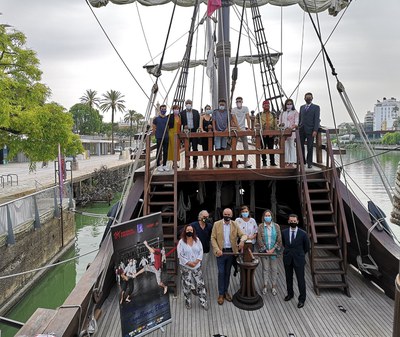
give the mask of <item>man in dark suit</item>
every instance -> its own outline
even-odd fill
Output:
[[[186,104],[185,109],[181,111],[181,119],[182,131],[185,131],[185,127],[187,127],[188,131],[195,134],[198,130],[200,125],[200,115],[198,111],[192,108],[192,101],[188,98],[185,103]],[[198,151],[198,146],[199,138],[190,138],[190,145],[189,145],[192,149],[192,151]],[[198,156],[193,156],[193,168],[197,168],[197,162]]]
[[[312,104],[313,97],[312,93],[306,93],[304,98],[306,103],[300,107],[299,121],[299,125],[300,141],[302,147],[304,163],[307,163],[307,168],[312,168],[313,154],[313,141],[317,134],[320,124],[320,108],[318,105]],[[307,160],[305,154],[304,145],[307,140]]]
[[[308,235],[305,231],[297,227],[298,223],[298,216],[295,214],[290,214],[288,221],[290,227],[282,231],[282,243],[284,247],[283,256],[283,260],[285,271],[287,291],[287,295],[283,300],[288,301],[292,299],[294,295],[293,286],[293,269],[297,279],[299,292],[298,303],[298,308],[302,308],[306,299],[306,287],[304,274],[305,260],[305,256],[310,249],[310,245]]]

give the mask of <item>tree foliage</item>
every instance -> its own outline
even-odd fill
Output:
[[[400,144],[400,132],[397,132],[393,133],[386,133],[382,139],[382,144],[391,145],[395,145]]]
[[[100,98],[97,97],[97,91],[89,89],[85,91],[85,93],[80,99],[81,103],[84,104],[88,105],[90,108],[99,107],[100,105]]]
[[[111,124],[111,128],[112,148],[112,155],[114,152],[114,116],[117,111],[123,112],[126,109],[124,104],[125,102],[123,99],[124,95],[123,95],[118,91],[113,90],[109,90],[106,94],[103,94],[103,100],[102,98],[100,107],[103,112],[107,112],[107,111],[111,110],[112,115]]]
[[[34,51],[27,49],[25,45],[27,37],[22,33],[0,24],[0,147],[7,146],[9,150],[9,156],[12,157],[22,151],[31,162],[53,160],[58,154],[58,144],[61,144],[63,155],[75,155],[84,151],[78,136],[72,133],[73,120],[71,115],[65,112],[63,107],[55,103],[46,103],[51,93],[50,89],[40,82],[42,73],[39,68],[39,62]]]
[[[103,116],[101,116],[98,110],[91,107],[87,104],[78,103],[71,107],[69,112],[71,113],[74,121],[74,128],[75,133],[82,135],[89,135],[100,134],[102,130],[102,122]]]

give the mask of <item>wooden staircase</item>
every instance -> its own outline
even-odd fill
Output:
[[[167,280],[164,280],[165,276],[163,274],[163,280],[170,289],[174,289],[174,295],[177,296],[177,281],[178,261],[176,247],[178,239],[177,226],[177,173],[176,169],[168,172],[158,172],[150,169],[150,154],[147,154],[146,163],[144,191],[144,215],[161,212],[164,246],[166,254],[166,262]]]
[[[329,133],[327,130],[327,161],[326,166],[328,169],[323,171],[311,170],[305,170],[305,166],[302,162],[298,161],[299,177],[299,189],[303,218],[305,224],[311,241],[310,262],[314,291],[318,296],[320,293],[320,289],[329,288],[341,289],[346,295],[350,297],[349,285],[347,279],[347,245],[350,241],[344,209],[343,202],[339,191],[336,187],[339,177],[337,170],[334,163],[332,148],[330,142]],[[297,153],[301,153],[301,148],[299,143],[297,146]],[[297,156],[302,159],[302,154]]]
[[[311,211],[310,217],[312,217],[315,230],[314,236],[311,230],[311,244],[310,261],[314,290],[318,296],[321,288],[338,288],[343,289],[347,296],[350,296],[349,288],[346,276],[347,271],[346,252],[346,244],[343,245],[343,240],[342,231],[337,224],[341,222],[337,218],[338,214],[335,211],[335,206],[333,202],[331,185],[322,171],[308,176],[307,179],[308,194]]]

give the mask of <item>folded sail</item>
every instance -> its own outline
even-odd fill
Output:
[[[250,55],[246,56],[239,56],[238,60],[238,64],[245,62],[256,64],[260,62],[259,56],[255,55],[251,56]],[[161,70],[172,71],[176,70],[182,66],[182,61],[177,61],[179,62],[163,63]],[[271,65],[275,65],[278,61],[281,54],[279,53],[268,54],[267,59],[271,64]],[[191,60],[189,63],[189,68],[195,67],[201,65],[207,67],[207,60]],[[156,65],[150,65],[144,66],[148,73],[153,74],[157,74],[159,66],[158,64]],[[230,57],[230,64],[233,65],[235,64],[235,57]]]
[[[257,2],[259,6],[268,4],[278,6],[282,6],[299,5],[305,12],[307,9],[311,12],[320,12],[328,10],[330,14],[335,16],[338,13],[349,4],[351,0],[258,0]],[[171,2],[176,2],[177,5],[186,7],[193,6],[198,0],[126,0],[88,0],[93,7],[101,7],[106,6],[109,2],[120,5],[133,3],[136,1],[143,5],[148,6],[162,5]],[[243,4],[243,0],[231,0],[232,3],[241,6]],[[204,5],[208,3],[208,0],[203,0]],[[250,5],[250,1],[246,1],[246,5]]]

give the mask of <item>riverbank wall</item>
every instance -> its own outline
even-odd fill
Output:
[[[30,285],[44,273],[31,272],[18,275],[20,273],[42,267],[46,265],[58,255],[64,252],[73,244],[75,237],[75,222],[74,213],[65,208],[56,218],[51,212],[41,217],[41,228],[34,228],[33,222],[27,223],[22,226],[14,233],[15,239],[15,244],[7,244],[6,235],[0,237],[0,271],[0,276],[13,275],[17,276],[1,279],[0,286],[0,315],[4,315],[19,299],[24,294],[20,292],[23,289],[28,290]]]

